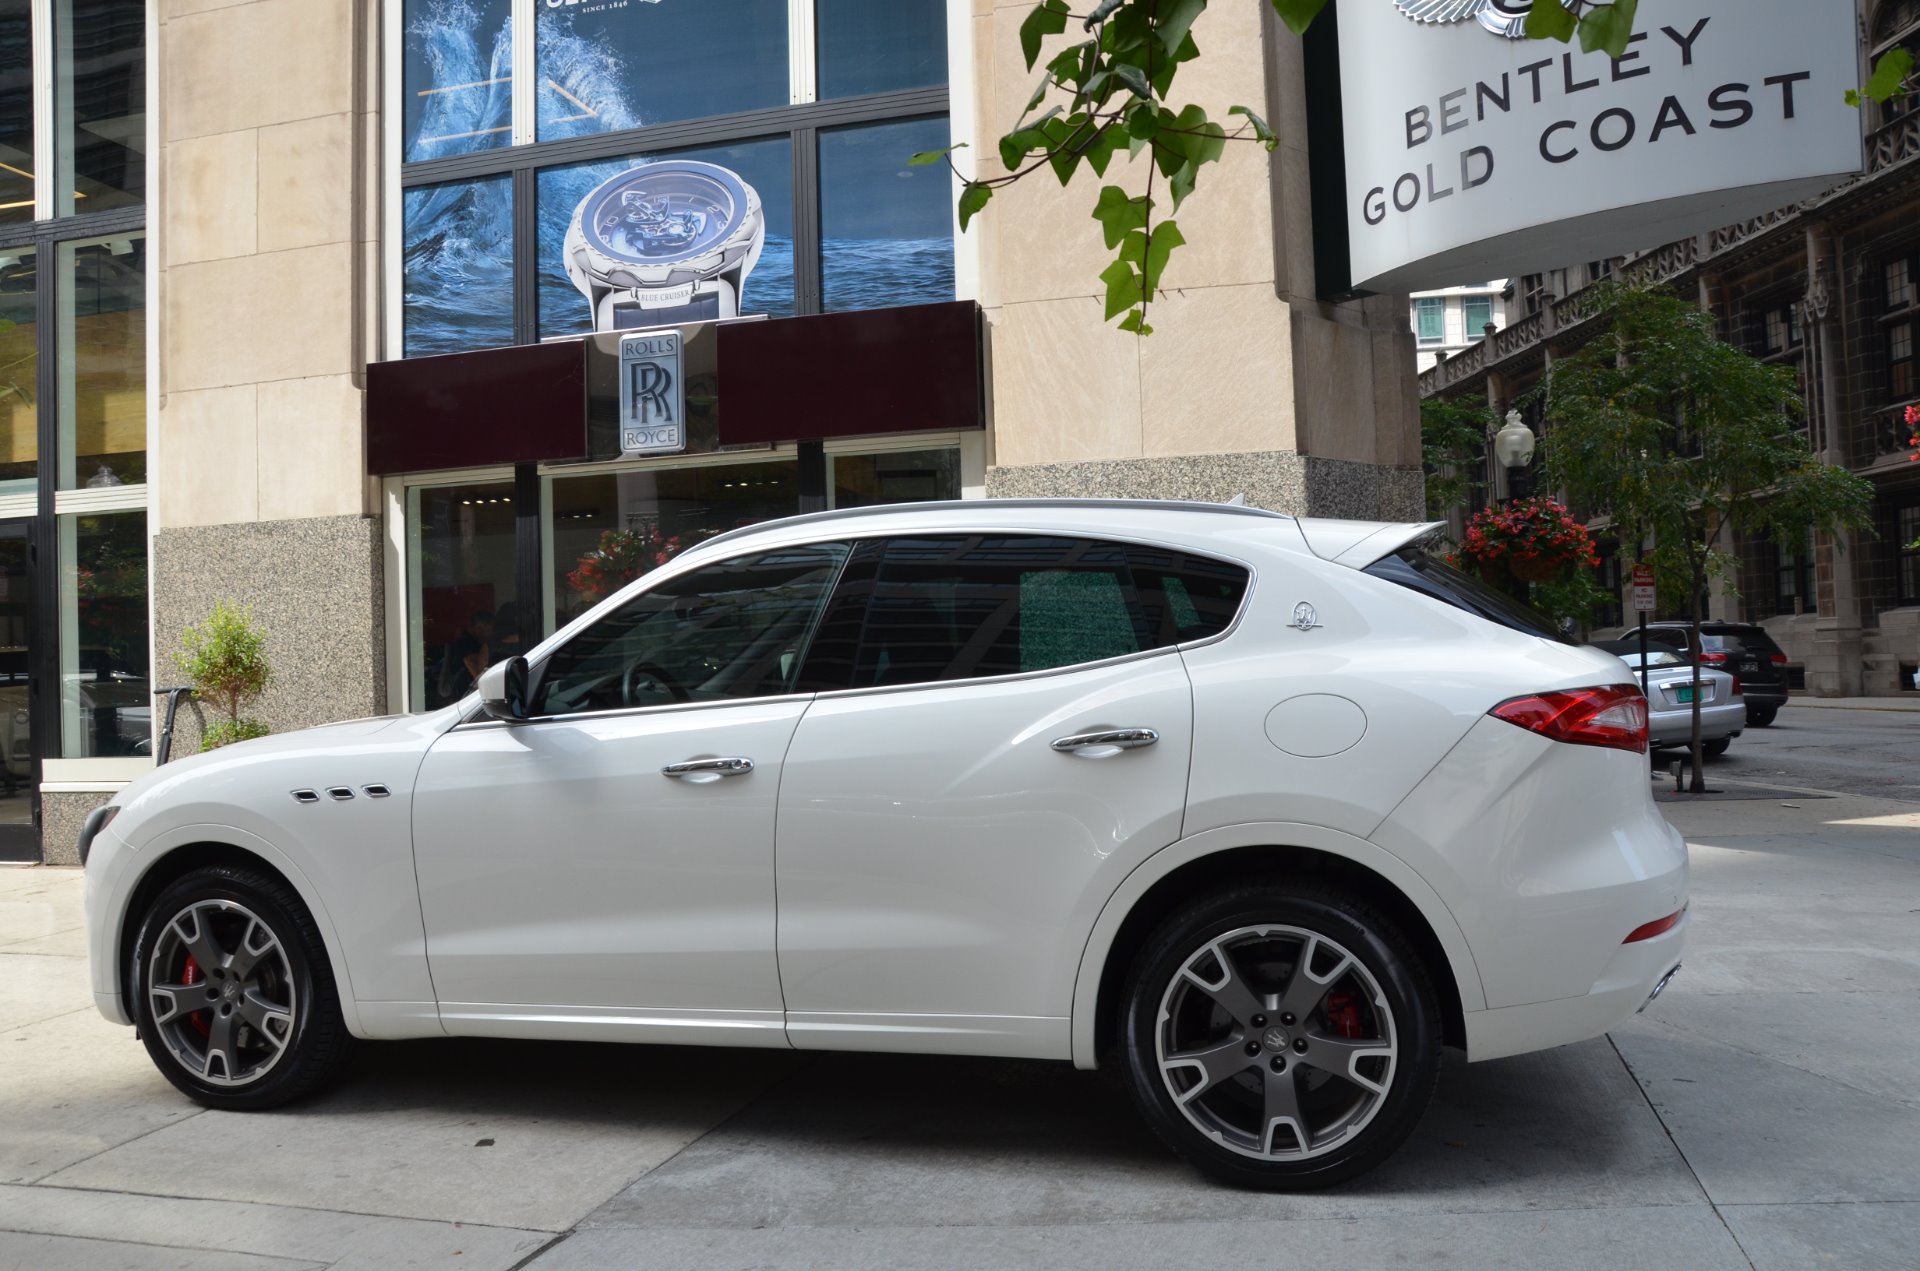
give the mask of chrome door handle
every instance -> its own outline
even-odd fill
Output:
[[[1093,750],[1118,750],[1139,748],[1152,745],[1159,740],[1159,732],[1150,728],[1137,727],[1096,731],[1066,736],[1053,741],[1050,746],[1055,751],[1069,753]]]
[[[664,766],[661,770],[662,774],[670,778],[701,777],[725,777],[745,775],[754,771],[753,759],[742,757],[727,757],[690,760]]]

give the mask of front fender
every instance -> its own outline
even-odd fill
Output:
[[[1118,886],[1104,904],[1085,944],[1074,986],[1071,1026],[1072,1059],[1078,1068],[1094,1069],[1097,1015],[1102,976],[1114,942],[1126,917],[1153,886],[1181,867],[1207,856],[1238,848],[1285,847],[1313,849],[1348,859],[1382,877],[1413,905],[1429,925],[1444,951],[1465,1012],[1484,1010],[1485,1000],[1479,972],[1464,936],[1452,914],[1430,885],[1400,858],[1363,839],[1325,827],[1290,823],[1258,822],[1219,827],[1179,840],[1144,860]]]
[[[88,879],[90,888],[104,884],[106,891],[100,898],[102,920],[93,924],[91,957],[93,989],[97,999],[110,994],[123,1017],[128,986],[124,980],[127,951],[122,944],[130,901],[142,883],[173,851],[185,847],[213,843],[240,849],[256,856],[283,876],[299,895],[320,932],[339,992],[342,1011],[350,1033],[363,1036],[351,974],[333,918],[313,882],[291,857],[260,836],[228,824],[205,822],[176,826],[142,843],[138,849],[122,847],[121,868],[115,869],[108,880]]]

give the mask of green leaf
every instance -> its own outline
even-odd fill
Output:
[[[1159,287],[1161,278],[1171,253],[1175,248],[1185,245],[1186,241],[1174,221],[1168,220],[1153,228],[1151,240],[1146,249],[1142,270],[1144,277],[1144,287],[1148,300]]]
[[[1304,34],[1315,17],[1325,6],[1327,0],[1271,0],[1276,12],[1294,34]]]
[[[1097,50],[1097,43],[1091,39],[1071,46],[1061,51],[1047,65],[1047,72],[1056,80],[1080,84],[1090,67],[1086,54]]]
[[[1181,131],[1178,135],[1186,154],[1197,164],[1217,161],[1225,151],[1225,129],[1209,120],[1204,109],[1197,105],[1188,105],[1177,115],[1173,126]]]
[[[1242,115],[1248,120],[1256,139],[1263,144],[1268,151],[1274,150],[1278,144],[1276,136],[1263,117],[1245,106],[1234,106],[1229,109],[1229,115]]]
[[[1149,101],[1140,101],[1131,104],[1126,111],[1126,121],[1128,134],[1136,140],[1144,141],[1149,140],[1159,131],[1160,124],[1159,110]]]
[[[1578,27],[1582,51],[1590,53],[1603,48],[1610,57],[1617,59],[1625,54],[1633,26],[1638,0],[1613,0],[1613,3],[1598,5],[1588,10],[1579,20]]]
[[[1088,164],[1098,176],[1104,176],[1113,156],[1126,139],[1125,130],[1106,124],[1084,150],[1084,156]]]
[[[1171,55],[1179,50],[1195,20],[1207,7],[1207,0],[1161,0],[1158,14],[1157,33],[1166,51]]]
[[[968,143],[963,142],[937,150],[915,153],[909,160],[909,166],[927,166],[945,160],[953,151],[966,147]]]
[[[1144,308],[1131,310],[1119,324],[1118,329],[1142,336],[1147,336],[1153,334],[1153,328],[1145,322],[1145,313]]]
[[[1116,61],[1112,67],[1113,74],[1140,98],[1146,99],[1152,97],[1152,90],[1146,72],[1142,69],[1129,63]]]
[[[1525,25],[1525,33],[1531,39],[1551,39],[1567,42],[1572,39],[1578,28],[1578,22],[1572,13],[1558,0],[1534,0]]]
[[[1140,302],[1140,289],[1134,267],[1125,261],[1115,260],[1101,273],[1100,278],[1107,286],[1105,306],[1105,320],[1110,320]]]
[[[1052,88],[1050,81],[1043,79],[1036,87],[1028,102],[1021,113],[1023,118],[1039,106]]]
[[[1862,99],[1858,90],[1849,88],[1845,92],[1844,97],[1847,105],[1857,109],[1862,106]]]
[[[1169,177],[1172,208],[1176,213],[1186,197],[1192,193],[1197,177],[1195,166],[1189,162]]]
[[[1102,224],[1106,248],[1111,250],[1118,247],[1130,231],[1144,229],[1148,222],[1148,200],[1144,197],[1131,197],[1117,185],[1106,185],[1101,190],[1092,216]]]
[[[1085,28],[1090,29],[1103,22],[1127,0],[1102,0],[1085,20]]]
[[[965,231],[971,219],[986,207],[993,194],[993,187],[978,183],[969,183],[964,188],[958,202],[958,214],[961,231]]]
[[[1905,81],[1913,74],[1915,67],[1915,56],[1905,48],[1896,47],[1883,55],[1876,64],[1872,75],[1864,89],[1864,95],[1879,103],[1885,103],[1901,92]]]
[[[1128,233],[1121,244],[1116,259],[1138,266],[1144,266],[1148,258],[1149,242],[1148,233],[1144,230],[1136,230]]]
[[[1029,14],[1020,27],[1020,41],[1027,69],[1031,70],[1037,61],[1043,39],[1049,35],[1061,34],[1065,31],[1069,12],[1066,0],[1043,0]]]

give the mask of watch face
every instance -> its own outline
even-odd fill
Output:
[[[664,161],[639,167],[603,183],[585,199],[580,212],[580,225],[588,244],[611,259],[657,265],[700,255],[729,237],[747,213],[750,198],[738,178],[721,168],[700,163]]]

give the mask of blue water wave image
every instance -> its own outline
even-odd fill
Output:
[[[955,286],[954,247],[950,237],[915,239],[858,239],[830,238],[822,241],[822,308],[828,311],[843,311],[952,300]]]
[[[506,345],[514,343],[511,184],[505,176],[406,190],[404,198],[403,267],[404,356],[411,357]]]
[[[405,65],[406,94],[405,107],[406,160],[410,162],[462,154],[507,145],[511,140],[512,64],[513,35],[508,0],[422,0],[407,5]]]

